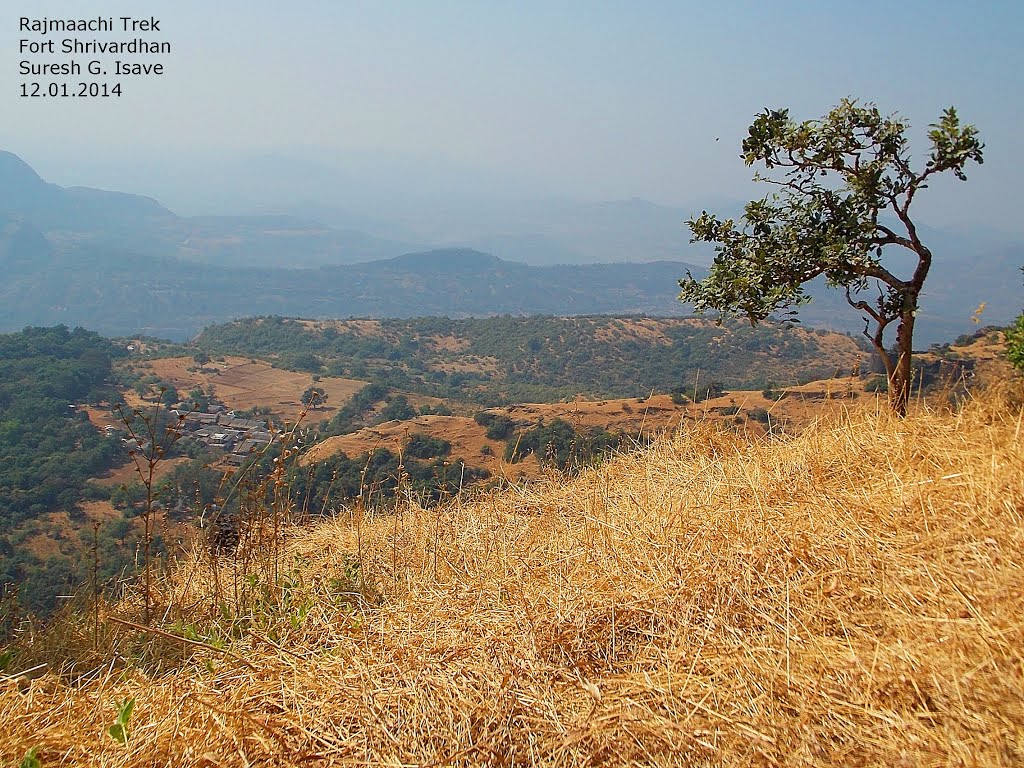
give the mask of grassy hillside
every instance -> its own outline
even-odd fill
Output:
[[[97,633],[87,618],[67,617],[50,632],[20,636],[8,671],[73,657],[74,674],[56,675],[53,667],[4,678],[0,687],[0,756],[13,763],[34,747],[42,764],[164,765],[378,764],[509,765],[1011,765],[1024,761],[1024,566],[1022,402],[1020,394],[977,396],[958,415],[921,411],[899,421],[869,407],[824,419],[797,438],[751,441],[708,424],[688,425],[684,432],[568,481],[547,481],[429,510],[398,501],[395,514],[374,517],[357,512],[310,529],[250,527],[234,556],[197,554],[173,567],[156,590],[164,634],[137,632],[115,620],[139,620],[138,595],[102,612]],[[124,744],[107,734],[127,700],[135,702]]]

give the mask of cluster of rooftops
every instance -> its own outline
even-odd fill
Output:
[[[211,448],[227,452],[227,462],[237,466],[243,464],[252,453],[260,451],[274,441],[274,436],[265,420],[238,417],[218,406],[211,406],[210,412],[203,412],[179,410],[173,412],[184,417],[183,426],[185,434]]]

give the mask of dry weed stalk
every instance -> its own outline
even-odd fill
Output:
[[[224,641],[237,658],[196,645],[177,674],[105,673],[72,686],[49,674],[28,683],[0,682],[0,711],[10,725],[0,736],[0,754],[13,761],[35,746],[44,764],[163,765],[395,764],[410,765],[1009,765],[1024,762],[1024,458],[1021,399],[990,395],[968,402],[958,414],[920,411],[905,420],[865,408],[824,419],[796,438],[753,442],[706,424],[687,424],[684,432],[570,480],[510,488],[469,504],[459,497],[431,511],[407,501],[400,515],[381,516],[366,506],[283,540],[281,556],[296,576],[286,605]],[[161,584],[179,604],[205,599],[216,563],[199,551]],[[136,697],[131,740],[127,748],[104,736],[121,700]]]
[[[170,413],[163,413],[159,399],[148,412],[136,409],[130,415],[118,408],[118,415],[135,446],[128,454],[146,492],[145,505],[142,512],[143,528],[142,548],[143,560],[143,590],[144,622],[147,626],[151,624],[153,603],[152,595],[154,566],[152,547],[157,520],[156,495],[156,469],[165,460],[174,444],[181,438],[185,417],[182,413],[172,418]],[[168,419],[161,430],[161,414]],[[162,399],[166,389],[161,388],[159,394]],[[98,589],[96,599],[98,605]]]

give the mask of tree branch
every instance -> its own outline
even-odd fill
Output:
[[[906,282],[896,277],[884,267],[879,264],[869,264],[864,267],[864,275],[881,281],[898,291],[902,291],[909,287]]]
[[[900,245],[916,252],[913,243],[908,239],[899,235],[887,226],[875,222],[874,226],[886,235],[886,238],[876,240],[877,245],[886,245],[891,244]]]
[[[876,329],[874,335],[869,332],[870,322],[869,318],[864,318],[865,327],[862,332],[864,336],[870,340],[881,358],[887,374],[887,378],[891,380],[894,369],[894,365],[891,358],[884,346],[884,332],[886,328],[898,315],[887,315],[884,310],[884,296],[880,293],[878,301],[879,308],[877,312],[864,301],[854,301],[850,294],[850,287],[846,286],[846,298],[851,307],[866,313],[876,322]]]
[[[845,286],[845,292],[847,301],[853,308],[867,313],[879,324],[883,323],[883,319],[881,315],[874,310],[864,301],[855,301],[852,299],[849,286]]]

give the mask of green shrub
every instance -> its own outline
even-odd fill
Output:
[[[418,412],[409,404],[405,395],[398,394],[394,396],[381,411],[379,415],[379,421],[405,420],[414,418]]]
[[[412,435],[405,449],[405,456],[424,459],[449,456],[452,447],[451,443],[443,439],[432,437],[421,433],[417,433]]]
[[[865,384],[865,391],[875,393],[883,393],[888,392],[888,380],[886,376],[879,375],[869,379]]]
[[[1012,325],[1006,329],[1007,352],[1007,356],[1010,362],[1019,370],[1024,371],[1024,314],[1021,314]]]
[[[312,373],[319,373],[322,369],[322,364],[318,357],[310,352],[293,352],[289,353],[281,354],[275,364],[278,367],[298,371],[302,371]]]
[[[474,415],[474,421],[481,426],[485,427],[488,439],[499,441],[505,441],[511,437],[516,427],[516,422],[512,419],[502,414],[495,414],[482,411]]]
[[[542,421],[519,436],[511,436],[506,443],[505,461],[518,462],[530,454],[535,454],[540,462],[564,471],[577,469],[592,464],[606,452],[618,447],[621,435],[615,435],[599,427],[594,427],[578,432],[566,421],[556,418],[547,425]]]
[[[768,424],[770,420],[770,415],[767,409],[758,407],[757,408],[753,408],[747,411],[747,417],[751,420],[764,424]]]
[[[723,396],[726,392],[723,382],[718,381],[708,383],[695,387],[684,387],[679,390],[681,392],[692,393],[693,401],[697,403]]]

